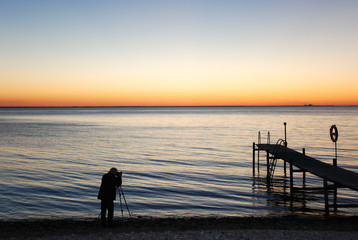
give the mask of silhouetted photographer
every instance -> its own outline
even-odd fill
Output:
[[[111,168],[109,172],[103,175],[101,184],[98,195],[98,199],[101,199],[101,223],[103,227],[108,226],[106,225],[111,226],[113,222],[114,204],[113,200],[116,200],[116,188],[121,186],[122,182],[122,172],[117,172],[119,171],[115,168]],[[107,222],[106,219],[106,215],[108,209],[108,213]]]

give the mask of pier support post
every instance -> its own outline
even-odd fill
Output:
[[[269,155],[269,151],[267,148],[266,152],[266,156],[267,170],[267,174],[266,179],[267,177],[266,181],[267,179],[267,186],[269,189],[270,185],[270,179],[269,170],[270,166],[269,159],[270,159]]]
[[[329,217],[329,208],[328,193],[328,182],[326,177],[324,177],[324,194],[325,210],[325,217]]]
[[[257,168],[258,174],[259,176],[260,166],[260,151],[258,148],[257,153]]]
[[[335,213],[337,210],[337,186],[334,182],[334,201],[333,205]]]
[[[291,202],[293,199],[293,166],[292,161],[291,159],[289,163],[290,173],[290,188]]]
[[[306,171],[303,171],[303,188],[307,187],[306,186]],[[305,155],[305,148],[302,149],[302,154]]]
[[[253,170],[253,176],[255,176],[255,150],[256,152],[255,146],[255,142],[253,142],[253,162],[252,166]]]

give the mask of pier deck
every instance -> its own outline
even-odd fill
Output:
[[[303,154],[298,152],[294,150],[283,146],[277,151],[276,145],[270,144],[257,144],[257,147],[261,150],[267,151],[271,154],[276,158],[281,159],[304,171],[308,172],[322,178],[325,178],[329,181],[339,185],[342,187],[346,187],[358,191],[358,173],[344,169],[340,167],[325,163],[316,159]]]

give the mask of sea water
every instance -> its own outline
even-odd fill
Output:
[[[324,209],[323,193],[299,194],[293,204],[287,199],[287,180],[279,163],[275,172],[274,187],[267,189],[265,183],[266,174],[264,165],[253,176],[252,165],[252,143],[258,141],[259,130],[262,142],[266,142],[269,130],[271,144],[284,137],[284,122],[287,122],[287,141],[289,147],[299,151],[306,148],[306,154],[331,164],[335,153],[329,134],[330,125],[336,124],[339,132],[338,147],[338,165],[351,171],[358,172],[358,107],[311,107],[129,107],[99,108],[0,108],[0,219],[98,217],[100,203],[97,197],[102,175],[112,167],[116,167],[123,172],[123,192],[132,215],[160,217],[177,216],[275,216],[291,214],[306,215],[321,214]],[[357,203],[357,192],[347,189],[338,189],[338,203]],[[307,185],[323,186],[322,179],[307,174]],[[339,209],[336,215],[358,214],[358,209]],[[295,184],[300,185],[302,181],[302,174],[296,173]],[[116,200],[115,205],[117,217],[120,213],[120,202]],[[122,208],[127,212],[122,198]]]

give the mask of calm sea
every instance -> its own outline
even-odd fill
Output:
[[[135,216],[152,216],[156,217],[173,216],[275,216],[291,214],[306,215],[323,214],[323,194],[306,194],[299,196],[292,206],[285,193],[279,185],[287,184],[279,165],[274,183],[278,185],[269,191],[264,184],[265,173],[263,166],[260,174],[252,175],[252,143],[257,141],[259,130],[264,143],[269,130],[272,142],[284,137],[283,122],[287,122],[287,134],[288,146],[297,150],[306,149],[306,154],[331,163],[334,156],[334,146],[329,137],[329,127],[335,123],[339,129],[338,150],[338,165],[358,173],[358,107],[156,107],[82,108],[0,108],[0,219],[91,217],[97,217],[99,213],[99,202],[97,195],[102,175],[114,166],[123,171],[123,190],[131,213]],[[338,203],[358,203],[358,193],[345,189],[338,189]],[[308,174],[307,185],[323,186],[322,180]],[[339,209],[338,215],[358,214],[358,209]],[[119,202],[116,202],[116,215],[120,217]],[[297,173],[297,183],[301,183],[301,176]]]

